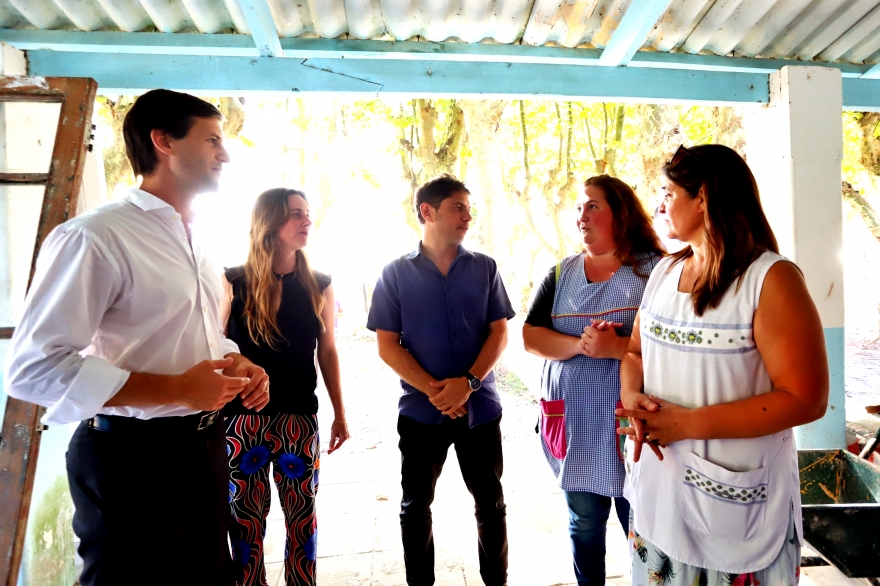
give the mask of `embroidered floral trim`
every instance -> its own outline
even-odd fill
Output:
[[[644,322],[643,329],[647,334],[659,340],[675,344],[709,347],[724,349],[732,348],[739,349],[753,346],[750,331],[716,331],[711,329],[681,328],[670,326],[652,319]]]
[[[689,468],[686,469],[685,483],[718,498],[739,503],[748,503],[764,501],[767,497],[766,485],[760,485],[750,489],[728,485],[712,480],[703,476]]]

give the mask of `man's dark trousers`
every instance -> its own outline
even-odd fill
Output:
[[[81,423],[72,437],[67,454],[68,477],[75,508],[73,527],[81,541],[79,552],[85,563],[80,583],[84,586],[195,586],[225,586],[233,584],[227,536],[229,486],[223,418],[218,416],[210,427],[196,432],[196,421],[185,431],[169,430],[156,420],[136,420],[121,417],[120,430],[104,431],[90,428],[86,422]]]
[[[501,586],[506,584],[508,559],[505,504],[500,480],[503,469],[500,424],[501,417],[469,429],[467,416],[434,425],[424,424],[401,415],[398,420],[403,495],[400,513],[407,582],[411,586],[431,586],[434,582],[434,551],[431,510],[436,482],[442,470],[450,445],[454,445],[464,482],[474,498],[478,532],[480,572],[486,586]]]

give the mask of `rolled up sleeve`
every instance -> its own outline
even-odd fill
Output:
[[[221,331],[223,350],[223,354],[224,356],[230,353],[240,353],[240,350],[236,343],[230,339],[222,335],[222,331]]]
[[[41,249],[34,278],[26,299],[24,312],[12,338],[6,362],[5,390],[9,396],[47,407],[43,422],[49,425],[58,425],[92,417],[127,381],[130,373],[100,358],[81,355],[82,351],[89,347],[104,315],[120,291],[121,279],[119,269],[100,244],[86,230],[62,225],[50,234]]]

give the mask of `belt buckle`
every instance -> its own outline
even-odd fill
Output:
[[[215,411],[204,413],[201,417],[198,424],[197,431],[203,430],[212,425],[218,415],[219,411],[215,410]]]

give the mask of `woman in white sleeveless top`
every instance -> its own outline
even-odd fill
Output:
[[[626,496],[633,506],[631,534],[634,585],[780,586],[797,584],[802,533],[797,456],[792,427],[819,419],[826,410],[829,379],[821,321],[798,268],[779,255],[774,235],[761,208],[755,181],[743,158],[722,145],[704,145],[690,149],[680,148],[663,170],[666,193],[661,208],[671,236],[690,245],[659,263],[647,285],[629,348],[621,364],[621,398],[625,408],[616,411],[634,424],[621,430],[634,440],[628,443]]]

